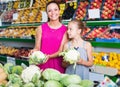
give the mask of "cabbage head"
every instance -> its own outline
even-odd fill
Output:
[[[81,78],[77,75],[68,75],[66,76],[59,81],[65,86],[67,86],[71,84],[80,84],[81,82]]]
[[[4,68],[7,74],[12,74],[12,69],[14,65],[11,63],[6,63],[4,66]]]
[[[42,63],[46,60],[46,56],[43,52],[39,51],[36,51],[32,53],[29,57],[30,59],[29,60],[29,64],[38,64]]]
[[[48,69],[45,69],[42,73],[43,78],[47,80],[55,80],[59,81],[61,78],[61,73],[60,72],[56,70],[51,68],[46,68]]]
[[[77,84],[71,84],[66,87],[83,87],[85,86],[81,86]]]
[[[17,84],[22,85],[22,80],[20,76],[14,73],[15,74],[9,74],[8,76],[8,80],[13,84]]]
[[[34,84],[30,82],[30,83],[23,84],[25,85],[22,87],[35,87],[35,85]]]
[[[61,83],[57,81],[53,80],[47,80],[49,81],[45,82],[44,87],[63,87]]]
[[[93,87],[94,84],[93,81],[89,80],[82,80],[80,84],[81,85],[84,87]]]
[[[12,69],[12,73],[17,73],[15,74],[21,75],[23,68],[22,66],[18,65],[16,67],[15,65]]]

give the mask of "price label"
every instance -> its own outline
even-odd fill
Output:
[[[16,65],[15,58],[13,57],[9,57],[8,55],[7,59],[7,63],[11,63],[15,65]]]
[[[100,9],[88,9],[88,14],[89,18],[100,18]]]
[[[13,20],[17,20],[18,18],[18,13],[14,13],[13,16]]]
[[[2,26],[2,22],[0,18],[0,26]]]

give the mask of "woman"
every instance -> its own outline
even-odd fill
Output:
[[[58,55],[63,49],[63,44],[67,41],[67,37],[66,33],[67,27],[61,23],[59,18],[60,16],[60,8],[56,1],[52,1],[48,3],[46,7],[46,11],[48,16],[48,22],[45,23],[38,27],[36,33],[35,47],[34,48],[31,52],[37,51],[39,50],[43,52],[43,53],[47,55],[48,60],[43,64],[39,64],[37,65],[41,68],[40,69],[52,68],[57,70],[61,72],[62,73],[64,73],[65,69],[63,68],[61,64],[62,62],[62,58],[60,57],[58,57]]]

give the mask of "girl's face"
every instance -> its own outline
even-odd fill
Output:
[[[80,32],[81,32],[79,28],[78,30],[77,24],[73,22],[70,22],[68,25],[68,30],[67,31],[68,37],[69,39],[73,39],[78,36],[80,36]]]
[[[60,12],[60,10],[58,6],[56,5],[58,4],[52,3],[48,5],[47,8],[47,12],[49,19],[55,21],[55,20],[59,20]]]

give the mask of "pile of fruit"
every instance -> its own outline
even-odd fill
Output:
[[[29,26],[31,27],[27,26],[28,27],[25,26],[21,27],[23,26],[19,27],[9,27],[6,29],[1,30],[0,35],[0,37],[9,38],[23,38],[30,39],[34,38],[35,34],[35,32],[36,26]]]
[[[16,20],[15,19],[13,23],[27,23],[36,22],[40,22],[42,20],[42,16],[41,9],[39,8],[25,8],[27,9],[22,9],[18,10],[18,18]]]
[[[94,64],[106,66],[116,68],[119,70],[120,70],[120,62],[117,61],[120,61],[120,53],[112,52],[106,53],[108,52],[96,52],[98,53],[94,52],[93,54],[94,60]]]

